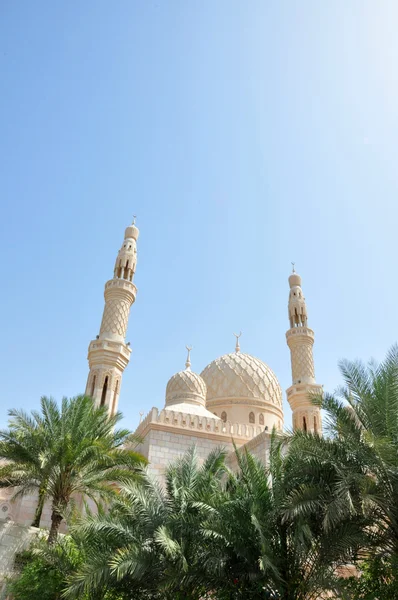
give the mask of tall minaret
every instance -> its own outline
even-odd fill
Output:
[[[300,429],[321,434],[322,428],[320,409],[311,403],[311,395],[322,395],[322,387],[316,383],[315,376],[313,355],[314,331],[307,326],[307,310],[304,296],[301,287],[301,278],[295,271],[293,266],[293,272],[289,278],[290,291],[289,296],[288,310],[290,323],[290,328],[286,333],[287,343],[291,351],[292,385],[287,391],[287,397],[293,413],[293,430]]]
[[[139,233],[134,220],[133,224],[126,228],[123,244],[116,259],[113,278],[106,283],[104,292],[105,304],[100,331],[96,339],[91,342],[88,349],[89,373],[85,393],[93,398],[97,406],[108,406],[109,414],[113,415],[117,410],[120,391],[122,374],[130,359],[131,349],[125,341],[130,309],[136,298],[136,287],[132,282],[136,267],[137,259],[137,251],[136,244]]]

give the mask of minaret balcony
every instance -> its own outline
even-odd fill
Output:
[[[301,336],[310,337],[313,341],[314,339],[314,331],[311,329],[307,327],[293,327],[286,332],[286,338],[289,339],[295,337]]]
[[[311,384],[312,383],[303,383],[299,384],[295,384],[288,388],[286,392],[288,399],[295,395],[303,395],[308,398],[308,394],[319,395],[323,393],[323,386],[315,383]]]
[[[107,364],[111,366],[117,366],[123,370],[128,364],[132,350],[131,347],[121,342],[117,342],[106,340],[96,339],[90,343],[88,351],[88,356],[90,367],[91,367],[96,363]]]
[[[114,278],[106,282],[105,287],[105,291],[109,289],[116,289],[125,290],[132,294],[135,300],[137,290],[136,286],[131,282],[125,279],[119,278]]]

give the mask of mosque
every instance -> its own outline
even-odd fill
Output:
[[[237,334],[235,351],[215,359],[199,374],[192,371],[189,347],[184,370],[173,375],[167,383],[164,407],[151,409],[139,425],[135,433],[141,442],[138,449],[148,460],[150,472],[161,479],[167,465],[195,444],[200,459],[205,459],[214,448],[222,446],[229,452],[227,460],[233,468],[235,461],[234,444],[239,448],[244,447],[266,463],[272,429],[282,430],[284,423],[281,387],[272,369],[260,359],[240,351],[239,336]],[[89,372],[85,392],[92,397],[97,406],[106,406],[111,416],[118,408],[123,373],[130,360],[131,348],[125,340],[130,310],[136,298],[137,290],[133,281],[137,263],[137,241],[140,232],[134,223],[126,228],[123,242],[116,259],[113,276],[105,285],[105,305],[99,333],[89,344],[88,352]],[[307,326],[307,310],[300,277],[293,269],[289,281],[288,316],[290,325],[285,335],[291,356],[292,384],[287,390],[287,398],[293,413],[293,428],[322,433],[320,409],[311,403],[310,395],[322,393],[322,386],[316,383],[313,356],[314,332]],[[28,525],[33,521],[38,497],[26,496],[11,503],[12,489],[0,489],[0,518]],[[50,524],[50,503],[46,503],[42,518],[42,527]]]
[[[139,451],[148,459],[150,472],[161,478],[167,465],[195,444],[200,459],[204,459],[214,448],[222,446],[230,452],[229,463],[234,464],[233,444],[240,448],[244,446],[266,463],[271,431],[275,428],[282,431],[284,421],[281,387],[272,369],[262,360],[240,351],[239,336],[237,334],[235,351],[215,359],[199,374],[192,372],[189,347],[184,370],[173,375],[167,383],[164,407],[151,409],[135,432],[140,441]],[[130,309],[135,300],[137,291],[133,281],[137,263],[137,243],[139,231],[134,223],[126,228],[123,243],[116,259],[113,278],[105,284],[105,305],[99,335],[90,343],[88,352],[89,372],[86,391],[98,405],[107,406],[111,415],[117,410],[123,372],[129,361],[131,350],[125,341]],[[290,350],[292,373],[292,384],[287,391],[287,397],[293,413],[293,428],[321,433],[322,428],[320,409],[311,403],[310,395],[322,393],[322,386],[316,383],[313,356],[314,331],[307,326],[307,310],[300,277],[293,269],[289,282],[288,316],[290,325],[285,337]]]

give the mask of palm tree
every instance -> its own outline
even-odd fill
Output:
[[[66,598],[80,598],[85,592],[99,598],[104,589],[128,589],[131,598],[158,598],[164,600],[175,600],[186,598],[193,600],[204,598],[202,578],[200,572],[205,567],[197,565],[198,549],[200,542],[200,526],[212,498],[219,491],[221,480],[226,471],[224,463],[225,453],[221,450],[214,450],[200,467],[194,447],[187,454],[170,466],[166,473],[164,486],[147,474],[141,483],[131,483],[121,488],[119,496],[109,511],[86,517],[76,525],[79,536],[83,539],[86,558],[85,564],[70,580]]]
[[[314,483],[311,503],[325,505],[325,525],[331,529],[348,516],[356,518],[360,515],[367,521],[366,531],[368,550],[375,549],[393,561],[398,560],[398,347],[394,346],[381,364],[343,361],[339,364],[345,385],[334,395],[327,395],[314,401],[321,403],[326,415],[325,439],[297,432],[291,441],[292,451],[301,462],[302,472],[311,473]],[[297,507],[303,506],[309,499],[297,494]],[[327,480],[327,494],[323,485]]]
[[[38,491],[38,502],[32,526],[39,527],[46,496],[48,472],[48,467],[51,461],[49,428],[46,423],[46,416],[48,412],[48,404],[54,401],[42,397],[41,402],[42,414],[33,410],[30,416],[22,410],[11,409],[8,413],[10,418],[9,429],[0,431],[0,458],[4,461],[0,467],[0,487],[15,488],[13,499]]]
[[[325,590],[335,589],[335,569],[351,558],[352,551],[359,543],[357,525],[345,520],[333,531],[326,532],[323,528],[321,515],[315,511],[292,510],[292,496],[298,487],[306,485],[296,461],[285,448],[282,440],[273,432],[270,445],[269,462],[267,467],[247,452],[237,452],[239,470],[235,473],[230,473],[223,495],[217,498],[217,502],[204,525],[203,532],[209,543],[203,546],[203,561],[207,568],[207,588],[216,590],[216,598],[244,598],[253,599],[272,598],[280,600],[311,600],[317,598]]]
[[[80,523],[79,530],[84,539],[86,562],[70,581],[66,597],[73,598],[122,584],[133,590],[167,599],[185,598],[191,600],[207,597],[220,600],[272,598],[282,600],[310,600],[318,597],[319,592],[334,585],[336,567],[348,560],[357,542],[357,528],[350,522],[343,522],[334,531],[325,533],[319,515],[290,510],[292,492],[300,482],[300,475],[293,460],[284,453],[283,447],[274,434],[271,447],[270,464],[266,467],[248,453],[238,453],[238,473],[231,473],[224,465],[225,453],[214,451],[200,468],[194,449],[167,469],[164,488],[147,476],[142,486],[134,485],[125,486],[109,513],[92,516]]]
[[[52,503],[51,526],[48,539],[50,544],[55,540],[60,525],[68,508],[76,497],[88,498],[96,502],[111,499],[117,493],[116,484],[140,479],[141,468],[145,462],[144,458],[126,445],[131,439],[131,434],[127,429],[114,429],[121,418],[120,412],[110,418],[105,407],[96,409],[91,398],[84,396],[78,396],[71,399],[63,398],[60,409],[54,400],[44,397],[41,401],[41,414],[33,413],[31,419],[22,413],[12,412],[12,419],[9,430],[0,432],[0,457],[8,461],[0,470],[0,479],[2,485],[19,486],[18,494],[30,493],[34,488],[40,492],[37,514],[41,512],[45,499],[50,498]]]

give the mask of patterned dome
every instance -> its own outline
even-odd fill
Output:
[[[198,404],[205,406],[206,396],[206,385],[201,376],[191,371],[189,367],[186,370],[179,372],[172,376],[167,385],[166,390],[166,406],[187,402]]]
[[[282,408],[282,390],[274,373],[267,365],[257,358],[241,352],[236,352],[224,355],[210,363],[201,373],[207,387],[207,402],[223,399],[253,399],[257,402],[276,405]]]

